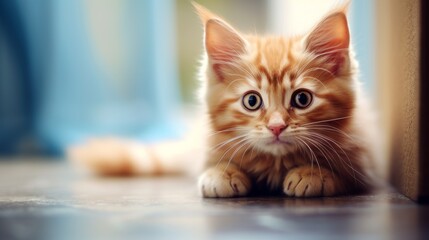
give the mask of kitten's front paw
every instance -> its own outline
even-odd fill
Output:
[[[249,178],[245,174],[238,170],[234,169],[229,169],[225,171],[220,168],[212,168],[207,170],[200,176],[198,185],[200,190],[203,197],[211,198],[220,197],[232,197],[245,196],[249,191],[251,187],[251,183]]]
[[[340,184],[338,179],[335,174],[328,170],[321,167],[319,172],[319,167],[303,166],[292,169],[286,176],[283,185],[283,190],[285,194],[289,196],[302,197],[311,197],[328,196],[332,196],[340,193],[339,188]]]

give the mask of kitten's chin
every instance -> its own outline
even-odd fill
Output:
[[[297,149],[296,148],[292,142],[287,141],[273,140],[275,141],[266,142],[258,146],[261,151],[267,153],[277,156],[280,156],[288,154],[295,151]]]

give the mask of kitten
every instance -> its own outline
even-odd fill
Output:
[[[366,113],[356,77],[357,64],[350,46],[350,38],[346,14],[346,7],[337,9],[328,14],[315,28],[306,35],[293,37],[271,36],[262,37],[240,33],[225,21],[198,4],[194,5],[203,23],[205,48],[200,75],[203,84],[202,93],[211,133],[206,134],[205,169],[199,179],[198,184],[201,195],[205,197],[237,197],[260,191],[278,193],[298,197],[330,196],[362,192],[371,186],[371,178],[368,171],[371,157],[368,142]],[[196,144],[202,144],[201,136],[192,135],[187,141],[149,147],[119,140],[101,140],[72,149],[69,155],[103,174],[155,173],[181,171],[194,163],[177,161],[181,159],[199,161],[195,154],[203,151],[194,149]]]

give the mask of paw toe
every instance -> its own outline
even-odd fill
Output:
[[[321,196],[321,192],[322,188],[321,180],[319,177],[313,176],[309,178],[307,177],[296,186],[295,192],[295,196],[298,197],[310,197]]]
[[[236,173],[231,175],[217,170],[209,170],[204,173],[200,178],[199,182],[201,194],[204,197],[210,198],[223,197],[230,197],[245,196],[249,192],[250,188],[250,182],[244,174],[240,173]]]
[[[335,175],[331,172],[325,169],[320,169],[320,171],[316,171],[309,167],[300,167],[290,171],[287,175],[283,184],[283,190],[285,194],[289,196],[302,197],[332,196],[337,194],[337,189],[335,181]]]
[[[296,174],[289,174],[286,178],[284,182],[284,192],[289,196],[294,196],[296,187],[301,181],[302,179],[301,175],[294,173]]]

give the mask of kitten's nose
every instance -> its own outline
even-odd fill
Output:
[[[268,126],[269,130],[270,129],[274,135],[278,137],[281,133],[282,131],[286,129],[287,125],[283,124],[279,124],[275,125]]]
[[[275,112],[271,114],[269,121],[267,125],[267,128],[271,130],[273,134],[277,137],[281,134],[282,131],[286,129],[287,125],[284,120],[282,114],[279,112]]]

